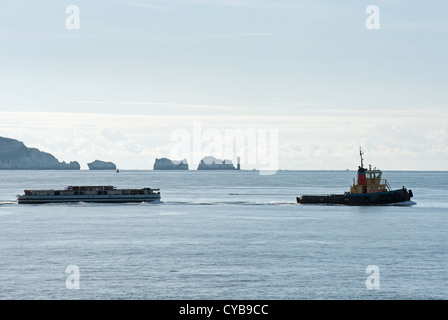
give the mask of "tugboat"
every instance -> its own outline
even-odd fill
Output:
[[[361,164],[358,168],[357,177],[357,182],[353,181],[350,191],[343,194],[319,195],[302,195],[296,198],[298,204],[327,204],[352,205],[380,205],[404,202],[409,201],[413,196],[412,190],[407,190],[404,186],[400,189],[392,190],[386,179],[382,180],[382,171],[375,168],[373,170],[370,164],[368,169],[364,168],[363,157],[364,153],[360,149]]]
[[[24,190],[24,195],[18,195],[17,198],[19,204],[36,204],[55,203],[78,202],[116,203],[139,202],[147,202],[160,201],[161,195],[158,189],[145,188],[141,189],[118,189],[112,186],[69,186],[62,190]]]

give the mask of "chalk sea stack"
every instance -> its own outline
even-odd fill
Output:
[[[91,170],[115,170],[117,169],[115,164],[112,162],[107,162],[99,160],[96,160],[92,162],[87,164],[90,171]]]
[[[203,158],[198,166],[197,170],[238,170],[234,166],[231,160],[224,159],[226,160],[217,159],[211,156],[206,156],[208,157]]]
[[[77,161],[73,161],[66,163],[65,161],[61,162],[52,155],[35,148],[26,147],[23,142],[10,138],[0,137],[0,169],[5,170],[79,170],[80,166]]]
[[[153,166],[153,170],[188,170],[188,163],[186,159],[180,160],[173,160],[166,158],[156,158],[155,162]]]

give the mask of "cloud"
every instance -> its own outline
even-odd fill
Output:
[[[374,113],[364,110],[350,110],[314,109],[305,115],[300,112],[284,114],[278,111],[276,114],[259,112],[256,116],[251,109],[246,113],[236,114],[222,108],[223,112],[211,115],[209,113],[180,115],[172,112],[166,115],[138,114],[53,113],[49,112],[0,112],[0,135],[23,141],[27,146],[34,147],[53,154],[60,160],[69,161],[77,160],[83,165],[96,159],[115,161],[122,169],[151,169],[155,157],[169,156],[174,147],[171,138],[173,132],[179,129],[193,137],[198,130],[202,136],[213,131],[224,136],[227,130],[278,130],[278,149],[280,169],[339,169],[352,168],[356,159],[356,151],[360,145],[364,148],[369,162],[382,169],[421,170],[441,169],[448,154],[447,113],[440,110],[433,112],[429,109],[404,113],[403,110],[386,110]],[[204,108],[217,106],[202,105]]]

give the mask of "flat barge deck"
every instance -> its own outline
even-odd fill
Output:
[[[138,189],[118,189],[112,186],[69,186],[62,190],[56,190],[52,189],[46,190],[24,190],[24,194],[16,196],[19,204],[35,204],[56,203],[79,202],[112,203],[145,202],[149,202],[160,201],[161,196],[159,189],[146,188]]]

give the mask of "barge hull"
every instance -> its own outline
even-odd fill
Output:
[[[18,195],[17,198],[19,204],[35,204],[58,203],[74,203],[78,202],[95,203],[128,203],[133,202],[135,203],[160,201],[161,196],[157,189],[146,188],[140,189],[118,189],[112,186],[70,186],[63,190],[25,190],[25,195]]]
[[[28,196],[24,196],[18,197],[17,202],[20,204],[35,204],[56,203],[79,202],[84,202],[107,203],[117,203],[140,202],[149,202],[160,201],[160,196],[155,196],[147,197],[140,197],[136,196],[132,197],[103,197],[95,196],[97,197],[81,196],[63,197],[59,196],[55,197],[46,197]]]

